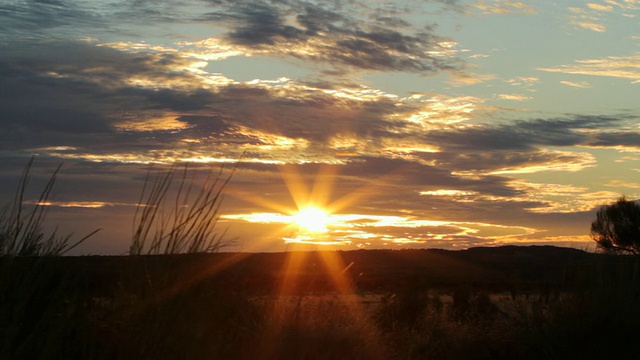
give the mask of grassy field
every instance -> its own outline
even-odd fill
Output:
[[[353,359],[560,359],[611,357],[635,350],[635,336],[640,319],[638,265],[634,258],[591,254],[571,249],[547,247],[476,248],[464,251],[420,250],[242,254],[238,253],[105,257],[5,257],[0,260],[0,288],[3,303],[0,312],[0,358],[7,359]]]
[[[255,253],[217,253],[231,243],[215,230],[223,189],[231,177],[223,176],[223,169],[200,178],[190,174],[187,164],[147,178],[134,219],[135,228],[128,256],[88,256],[74,257],[60,256],[96,232],[74,241],[70,235],[44,234],[43,225],[59,166],[53,173],[35,203],[25,202],[33,158],[24,169],[14,200],[0,215],[0,359],[449,359],[573,359],[634,358],[640,314],[640,262],[636,257],[597,255],[573,249],[550,247],[522,247],[476,248],[460,251],[428,250]]]

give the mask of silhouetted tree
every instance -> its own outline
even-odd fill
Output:
[[[601,207],[598,212],[596,220],[591,225],[591,237],[597,244],[598,248],[608,251],[618,253],[631,253],[636,255],[640,255],[640,205],[633,201],[628,200],[623,196],[614,203]]]

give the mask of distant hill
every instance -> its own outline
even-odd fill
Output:
[[[185,255],[57,257],[40,260],[52,271],[65,275],[73,274],[80,277],[87,288],[100,292],[110,292],[119,286],[136,286],[136,281],[150,282],[165,278],[182,279],[185,285],[201,283],[214,283],[234,291],[246,291],[265,294],[283,291],[283,282],[287,282],[286,290],[293,293],[324,292],[336,290],[335,278],[343,278],[355,291],[392,292],[407,288],[448,289],[459,286],[469,286],[502,292],[517,283],[531,287],[562,283],[568,277],[583,273],[585,267],[599,266],[633,260],[629,257],[594,254],[575,249],[549,246],[505,246],[500,247],[479,247],[456,251],[436,249],[392,250],[366,250],[319,252],[245,253],[224,253]],[[26,266],[32,266],[36,258],[14,259]]]

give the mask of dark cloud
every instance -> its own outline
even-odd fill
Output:
[[[174,147],[184,138],[205,139],[210,143],[262,144],[259,133],[306,139],[322,147],[333,137],[340,135],[374,139],[390,135],[389,131],[402,126],[383,118],[399,111],[394,101],[384,97],[365,101],[337,97],[326,92],[330,85],[320,89],[292,83],[275,86],[268,85],[228,84],[204,88],[202,80],[190,72],[180,70],[189,65],[187,61],[172,54],[130,53],[86,43],[60,42],[44,42],[35,44],[21,44],[21,52],[11,51],[11,45],[0,56],[0,77],[4,86],[0,89],[3,114],[0,120],[4,148],[13,150],[52,146],[82,146],[81,152],[90,151],[94,153],[144,151]],[[115,126],[124,122],[138,123],[167,117],[166,113],[190,127],[179,130],[164,129],[160,126],[140,132],[117,130]],[[258,132],[252,136],[238,135],[239,126]],[[148,82],[150,86],[138,85],[131,78]],[[101,136],[103,141],[96,141],[95,136]]]
[[[277,85],[232,83],[204,89],[201,80],[191,73],[175,71],[188,65],[187,61],[172,54],[130,53],[84,43],[48,43],[16,53],[6,52],[0,56],[0,76],[3,81],[0,103],[5,113],[0,120],[4,150],[11,150],[50,146],[81,146],[77,153],[89,152],[106,156],[111,152],[146,154],[155,150],[155,157],[179,156],[181,149],[203,153],[211,146],[227,146],[226,151],[242,153],[241,145],[272,146],[262,135],[272,134],[310,141],[309,145],[286,153],[262,152],[257,148],[249,151],[249,156],[279,159],[297,152],[300,159],[313,159],[331,152],[331,140],[337,137],[353,138],[368,144],[364,154],[381,154],[382,142],[399,140],[420,145],[435,145],[441,152],[413,154],[434,166],[382,158],[349,158],[355,175],[368,177],[377,172],[403,174],[400,181],[424,190],[451,187],[503,196],[518,195],[500,178],[469,181],[452,173],[468,171],[483,173],[526,167],[585,163],[580,154],[543,151],[538,147],[553,146],[638,146],[638,134],[631,132],[593,132],[600,129],[609,129],[634,118],[629,116],[580,116],[522,121],[499,125],[483,125],[458,129],[432,130],[416,128],[402,119],[421,109],[385,96],[357,99],[359,88],[352,85],[353,98],[336,96],[330,91],[337,87],[331,83],[313,84],[286,82]],[[141,131],[118,131],[114,126],[124,121],[148,121],[167,112],[186,127],[176,130],[157,127]],[[147,79],[153,83],[168,85],[164,87],[138,86],[128,81],[132,77]],[[183,138],[199,141],[185,146]],[[56,55],[42,58],[34,56],[38,53]]]
[[[0,61],[5,64],[5,69],[2,73],[6,76],[21,71],[52,79],[62,79],[66,77],[77,82],[91,83],[98,87],[109,89],[128,87],[135,87],[126,82],[132,77],[152,81],[157,84],[175,85],[170,82],[177,81],[196,84],[201,83],[194,75],[183,70],[190,64],[189,60],[180,57],[172,53],[156,53],[152,52],[136,53],[122,51],[106,46],[99,46],[89,43],[70,40],[56,41],[29,41],[17,40],[0,47]]]
[[[214,116],[183,115],[178,119],[194,126],[198,127],[198,130],[203,130],[210,134],[222,134],[229,131],[230,126],[223,121],[220,117]]]
[[[355,26],[352,21],[337,12],[322,8],[318,6],[314,6],[310,4],[306,4],[304,7],[304,11],[296,16],[299,23],[306,31],[306,35],[318,35],[322,32],[329,30],[339,31],[339,26],[343,26],[347,25],[351,27]]]
[[[0,4],[0,31],[6,34],[25,31],[31,32],[31,35],[40,34],[48,29],[64,27],[68,28],[82,26],[95,26],[101,22],[99,15],[93,12],[85,10],[78,6],[77,2],[61,0],[53,1],[17,1],[9,3]]]
[[[437,144],[451,151],[500,151],[504,150],[521,151],[530,151],[539,146],[556,146],[560,147],[582,145],[588,145],[591,137],[589,133],[579,130],[592,130],[610,128],[624,121],[634,118],[628,115],[610,116],[597,116],[577,115],[572,117],[552,119],[540,119],[525,121],[517,121],[513,123],[500,125],[484,125],[460,129],[437,131],[430,132],[427,136],[426,140]]]
[[[509,169],[517,169],[534,166],[543,167],[547,167],[559,164],[581,164],[584,160],[583,155],[565,152],[553,152],[543,151],[536,149],[530,149],[532,150],[518,151],[511,150],[507,151],[496,150],[488,151],[477,151],[469,152],[465,151],[457,152],[450,151],[438,153],[431,153],[421,154],[420,157],[426,160],[435,160],[438,166],[453,169],[456,171],[468,171],[485,173],[489,173],[495,171]]]
[[[139,150],[151,147],[150,142],[143,138],[147,134],[117,133],[115,124],[130,120],[137,121],[163,116],[165,111],[185,112],[206,107],[212,100],[212,94],[197,87],[200,82],[192,74],[174,71],[185,63],[174,55],[162,56],[155,54],[131,54],[109,48],[85,43],[69,42],[17,42],[0,48],[0,109],[0,134],[3,150],[14,150],[58,146],[79,146],[96,153],[120,152],[132,148]],[[160,84],[173,82],[195,84],[193,89],[182,91],[165,88],[146,88],[129,83],[132,77],[151,80]],[[158,128],[155,147],[163,147],[178,139],[176,135]],[[173,141],[166,143],[167,137],[172,137]]]
[[[192,21],[192,15],[187,15],[184,10],[191,6],[198,5],[198,1],[186,2],[177,2],[169,0],[145,0],[110,2],[86,2],[63,0],[18,0],[5,4],[0,4],[0,39],[6,37],[9,41],[17,36],[33,39],[49,39],[53,38],[64,39],[101,35],[106,31],[112,34],[118,33],[122,35],[140,37],[138,26],[142,24],[153,27],[174,23],[188,23]]]
[[[209,108],[219,114],[232,123],[271,133],[294,138],[303,138],[319,143],[324,143],[334,136],[341,135],[349,135],[361,138],[371,138],[383,136],[399,125],[385,120],[384,116],[396,113],[397,108],[392,100],[382,98],[374,100],[362,101],[355,99],[340,98],[312,88],[287,89],[287,85],[274,89],[253,87],[246,85],[231,85],[224,87],[217,93]],[[290,92],[283,95],[277,93],[283,90]]]
[[[403,19],[386,16],[379,16],[375,18],[379,23],[385,26],[392,28],[405,28],[410,26],[411,24],[403,20]]]
[[[342,66],[347,65],[357,69],[391,71],[405,71],[429,74],[447,70],[461,69],[464,65],[460,60],[445,54],[447,50],[440,43],[450,40],[436,35],[430,27],[409,34],[396,30],[399,27],[410,28],[405,20],[388,16],[375,18],[372,23],[356,18],[351,18],[330,8],[310,3],[289,4],[275,1],[271,3],[248,4],[244,3],[204,15],[202,20],[226,23],[229,29],[225,36],[229,44],[242,47],[251,54],[256,52],[277,56],[287,56],[334,66]],[[290,20],[291,16],[295,16],[295,23]],[[431,55],[441,51],[441,55]]]
[[[4,114],[0,121],[5,149],[60,145],[83,146],[97,153],[107,153],[114,150],[141,152],[176,147],[183,138],[207,140],[200,145],[189,145],[191,149],[201,151],[215,144],[268,145],[259,134],[272,134],[310,141],[306,150],[309,158],[328,151],[333,138],[345,137],[368,143],[365,154],[376,154],[383,148],[382,141],[412,141],[418,146],[433,145],[443,151],[415,155],[449,172],[473,171],[486,173],[497,170],[550,164],[581,163],[581,154],[540,151],[539,146],[638,146],[638,134],[633,132],[593,132],[618,126],[621,121],[633,121],[633,116],[586,116],[520,121],[499,125],[486,125],[438,130],[421,129],[402,120],[422,108],[384,96],[358,99],[359,90],[367,90],[350,84],[353,97],[337,96],[330,91],[342,87],[329,83],[227,84],[205,88],[201,78],[183,69],[189,65],[188,61],[175,55],[152,52],[131,53],[85,43],[48,42],[30,46],[22,44],[19,52],[7,51],[0,54],[0,74],[3,84],[0,101]],[[145,121],[166,113],[188,126],[179,130],[156,128],[139,132],[131,131],[120,133],[113,126],[124,121]],[[137,86],[130,78],[148,80],[152,86]],[[111,150],[106,141],[95,143],[96,133],[113,142]],[[448,176],[445,181],[456,186],[455,177]],[[375,168],[384,169],[391,164],[379,163]],[[439,178],[432,169],[427,171],[433,179]],[[420,183],[416,174],[409,183]],[[257,151],[254,156],[267,156]],[[256,132],[248,135],[244,129]],[[399,41],[398,48],[405,46]]]
[[[125,2],[116,6],[88,6],[64,0],[40,2],[18,2],[0,6],[0,27],[9,39],[28,32],[30,39],[36,36],[65,38],[95,36],[105,29],[130,36],[136,34],[136,25],[143,24],[154,27],[163,24],[181,23],[187,25],[203,21],[219,26],[224,25],[227,31],[222,35],[228,43],[244,49],[247,53],[296,58],[338,68],[345,65],[358,69],[381,71],[403,71],[429,74],[449,70],[459,70],[465,66],[461,60],[446,54],[447,49],[439,44],[451,40],[437,35],[433,27],[423,27],[419,30],[402,18],[404,12],[357,3],[323,3],[278,1],[253,2],[209,1],[211,11],[203,15],[194,15],[186,10],[197,4],[188,2],[182,6],[170,1],[145,1]],[[448,7],[453,7],[456,2],[438,1]],[[47,33],[45,29],[56,29],[55,33]],[[363,11],[370,16],[357,15]]]
[[[633,148],[640,149],[640,131],[630,131],[626,132],[618,131],[611,131],[607,132],[595,134],[591,140],[587,145],[598,147],[628,147]]]
[[[263,3],[255,4],[244,4],[233,10],[229,13],[221,17],[221,19],[228,18],[239,24],[227,34],[228,38],[235,44],[250,46],[274,45],[278,42],[303,41],[302,30],[295,27],[286,25],[277,8]]]
[[[109,121],[103,112],[107,109],[95,99],[105,94],[89,84],[63,78],[53,78],[22,70],[17,70],[13,67],[5,63],[0,63],[0,75],[3,85],[0,89],[0,106],[2,113],[0,120],[0,127],[6,131],[23,129],[29,131],[58,131],[72,133],[104,132],[109,130]]]

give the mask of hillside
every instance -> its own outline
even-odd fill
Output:
[[[281,291],[283,282],[287,281],[287,291],[297,293],[334,291],[336,276],[347,279],[351,287],[357,291],[382,292],[393,292],[405,288],[450,288],[462,285],[497,291],[504,291],[516,284],[531,286],[560,283],[565,277],[581,272],[579,268],[597,263],[611,266],[615,262],[624,261],[627,257],[615,257],[588,253],[575,249],[546,246],[507,246],[491,248],[487,247],[455,251],[435,249],[407,250],[368,250],[325,252],[249,253],[227,253],[184,255],[137,256],[103,256],[57,257],[40,260],[49,271],[64,276],[78,276],[88,289],[97,292],[110,292],[119,286],[136,286],[136,282],[167,278],[183,280],[184,285],[202,282],[214,282],[231,290],[246,291],[258,294],[266,294]],[[37,259],[13,259],[21,266],[32,266]],[[136,273],[143,276],[130,276]]]

